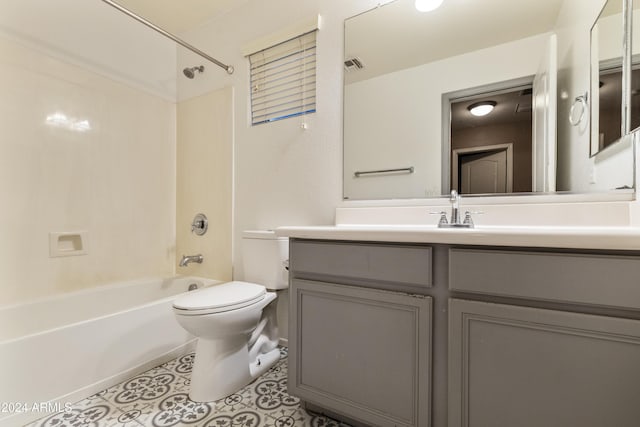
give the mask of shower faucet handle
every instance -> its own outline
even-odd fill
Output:
[[[201,236],[205,234],[208,228],[208,220],[206,216],[202,213],[198,213],[194,218],[191,225],[191,232],[199,236]]]

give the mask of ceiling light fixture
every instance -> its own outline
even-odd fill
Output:
[[[467,108],[472,115],[480,117],[489,114],[494,108],[498,104],[494,101],[482,101],[469,105]]]
[[[440,7],[443,2],[443,0],[415,0],[415,6],[418,11],[423,12],[427,12],[432,11]]]

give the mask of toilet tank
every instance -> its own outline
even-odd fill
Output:
[[[244,231],[242,235],[242,254],[244,274],[244,280],[250,282],[262,285],[271,290],[283,289],[288,288],[288,270],[285,268],[288,263],[288,238],[284,237],[277,237],[274,231]]]

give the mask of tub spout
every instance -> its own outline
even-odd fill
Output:
[[[202,263],[203,261],[203,255],[199,254],[197,255],[183,255],[181,260],[179,264],[180,267],[185,267],[190,263],[194,262],[197,263]]]

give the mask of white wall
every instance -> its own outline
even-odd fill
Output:
[[[356,199],[374,199],[435,197],[441,195],[442,143],[442,95],[462,90],[525,77],[532,77],[537,71],[549,34],[543,34],[403,70],[347,85],[345,89],[345,126],[344,169],[345,196]],[[414,174],[377,177],[354,178],[354,171],[376,170],[414,166]]]
[[[173,271],[175,236],[175,110],[174,104],[31,50],[0,37],[0,192],[2,196],[0,215],[0,305],[89,287],[110,282],[148,276],[171,275]],[[87,255],[49,258],[49,232],[87,231]],[[55,113],[64,114],[68,120],[55,126],[46,124],[47,117]],[[71,125],[86,120],[92,129],[83,132],[71,129]]]
[[[234,266],[236,278],[242,278],[240,231],[247,229],[267,229],[283,225],[331,224],[334,220],[334,209],[342,201],[342,92],[343,22],[345,18],[375,6],[377,1],[307,0],[303,1],[277,0],[266,2],[254,0],[212,22],[182,36],[187,40],[224,62],[234,64],[236,71],[230,76],[212,64],[207,68],[215,77],[208,81],[203,80],[192,85],[187,82],[179,82],[179,94],[187,97],[218,86],[234,85],[235,200],[234,207]],[[307,116],[308,130],[301,130],[302,119],[297,118],[251,127],[249,123],[249,98],[248,63],[241,53],[242,46],[318,14],[322,17],[322,25],[318,35],[317,94],[317,113]],[[178,62],[185,67],[197,58],[182,52]]]

